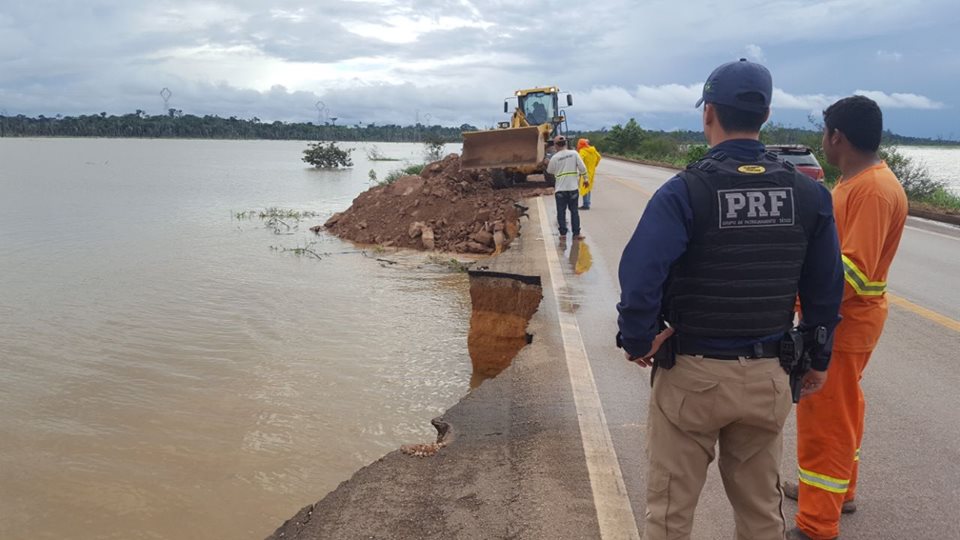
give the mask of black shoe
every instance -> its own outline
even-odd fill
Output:
[[[580,205],[579,210],[588,210],[591,208],[588,206],[581,206]]]

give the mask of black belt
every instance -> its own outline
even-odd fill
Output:
[[[762,358],[775,358],[780,356],[780,340],[765,342],[759,342],[749,347],[716,349],[707,347],[691,339],[683,339],[678,335],[676,345],[676,354],[700,356],[714,359],[729,360],[737,360],[741,358],[757,359]]]

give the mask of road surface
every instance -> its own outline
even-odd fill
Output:
[[[480,263],[490,272],[540,277],[544,299],[526,328],[532,339],[505,372],[481,385],[437,420],[445,427],[444,446],[431,457],[413,457],[396,450],[364,468],[317,503],[305,507],[277,530],[271,539],[529,539],[638,539],[642,536],[645,501],[645,424],[649,394],[648,372],[626,361],[615,346],[618,260],[650,196],[674,171],[607,159],[600,165],[592,210],[582,213],[586,242],[559,244],[552,197],[534,199],[521,236],[504,255]],[[866,434],[862,449],[857,513],[842,518],[843,539],[960,539],[960,437],[960,321],[960,293],[949,279],[960,275],[960,230],[911,219],[889,280],[891,307],[886,329],[864,379],[867,403]],[[734,529],[732,513],[713,465],[698,508],[693,537],[697,540],[731,539]],[[783,478],[795,478],[795,427],[792,417],[786,429]],[[791,524],[796,507],[789,501],[783,507]]]
[[[842,538],[960,538],[960,516],[955,510],[960,504],[960,390],[960,291],[954,281],[960,274],[960,229],[910,218],[889,279],[891,309],[884,334],[866,372],[863,384],[867,402],[866,433],[862,448],[857,513],[842,518]],[[619,292],[617,273],[620,256],[649,198],[675,171],[607,159],[600,166],[591,210],[580,215],[592,266],[585,272],[574,263],[583,257],[552,237],[564,270],[569,301],[577,305],[576,316],[634,516],[642,534],[645,492],[644,431],[649,388],[648,373],[624,360],[612,341],[616,331],[615,307]],[[732,536],[733,519],[714,465],[698,509],[693,538],[710,540]],[[787,427],[782,472],[784,478],[795,479],[795,425],[792,417]],[[551,200],[545,198],[551,231],[555,231],[555,211]],[[791,524],[795,506],[791,501],[783,507]]]

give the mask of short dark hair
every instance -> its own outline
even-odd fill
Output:
[[[721,127],[727,132],[733,133],[740,132],[759,132],[766,120],[768,109],[762,112],[757,112],[747,111],[730,106],[716,103],[711,103],[715,110]]]
[[[876,152],[879,148],[883,129],[882,112],[876,102],[864,96],[856,95],[840,100],[828,107],[823,113],[824,122],[827,129],[831,132],[835,130],[841,131],[856,149],[866,152]]]

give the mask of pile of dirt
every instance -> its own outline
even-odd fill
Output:
[[[486,254],[505,249],[519,234],[521,217],[526,209],[520,204],[523,198],[553,193],[552,189],[541,183],[528,183],[505,189],[494,189],[492,176],[486,171],[461,171],[459,155],[451,154],[442,160],[427,165],[419,176],[405,176],[388,185],[374,187],[359,195],[348,210],[334,215],[323,225],[324,229],[338,236],[358,243],[462,253]]]

